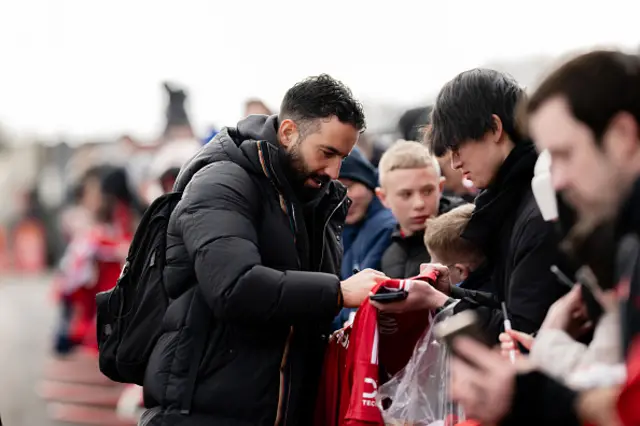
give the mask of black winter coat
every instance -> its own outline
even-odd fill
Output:
[[[534,198],[531,185],[537,155],[532,144],[524,143],[516,146],[502,165],[494,182],[476,198],[476,208],[462,236],[481,247],[492,269],[491,285],[482,288],[492,290],[498,301],[505,301],[514,329],[530,334],[538,330],[551,304],[569,290],[561,284],[550,271],[550,267],[555,264],[561,269],[567,270],[568,259],[559,250],[559,236],[552,223],[544,221]],[[478,310],[484,320],[484,326],[489,338],[497,340],[503,326],[503,315],[500,309],[484,306]],[[458,309],[463,309],[466,302],[484,304],[484,300],[463,300]]]
[[[286,178],[287,159],[276,139],[277,117],[251,116],[238,124],[238,128],[225,128],[184,167],[174,189],[185,191],[169,222],[165,281],[166,289],[172,300],[162,324],[164,331],[151,356],[144,383],[145,404],[150,410],[145,425],[310,425],[326,341],[332,320],[339,310],[340,288],[339,275],[342,250],[338,237],[349,205],[344,186],[332,181],[310,210],[297,200]],[[191,415],[185,417],[179,413],[195,338],[190,331],[196,321],[208,322],[206,349],[199,368]],[[211,315],[195,317],[192,310],[193,298],[203,297]]]

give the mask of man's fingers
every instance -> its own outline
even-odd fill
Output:
[[[375,274],[373,275],[384,276],[385,278],[389,278],[382,272],[374,269],[368,268],[363,271],[362,272],[366,271]]]
[[[534,338],[530,335],[525,333],[514,330],[510,330],[506,332],[510,337],[521,344],[528,350],[530,350],[534,342]]]
[[[508,352],[515,349],[515,346],[514,341],[511,336],[506,333],[501,333],[499,336],[500,345],[500,349],[502,353],[502,356],[505,356],[505,352],[508,357]]]
[[[570,305],[582,304],[581,286],[576,284],[566,296],[570,302]]]
[[[505,332],[499,334],[499,341],[503,343],[513,343],[513,340],[511,336]]]
[[[442,275],[448,273],[449,271],[448,267],[444,265],[440,264],[432,264],[432,267],[436,270]]]
[[[500,348],[503,352],[504,350],[509,351],[515,349],[515,345],[514,345],[513,341],[509,342],[503,342],[500,344]]]
[[[384,311],[384,305],[370,299],[369,301],[371,305],[375,307],[377,309],[381,311]]]
[[[424,263],[420,265],[420,272],[423,273],[427,268],[431,268],[434,269],[442,274],[448,272],[448,267],[442,264],[436,263]]]
[[[381,312],[396,313],[402,312],[402,309],[404,301],[393,302],[389,303],[382,304],[376,301],[370,300],[371,305],[373,306]]]
[[[373,279],[375,283],[380,283],[385,281],[389,279],[389,278],[384,275],[377,275],[377,274],[373,276]]]
[[[409,292],[415,287],[425,286],[432,287],[431,284],[428,283],[424,281],[416,280],[406,280],[405,283],[405,289],[408,293]]]

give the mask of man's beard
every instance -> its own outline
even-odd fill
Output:
[[[320,175],[310,171],[303,159],[299,148],[300,144],[298,141],[286,154],[288,165],[288,178],[296,194],[303,200],[307,200],[314,197],[320,190],[324,189],[331,179],[326,175]],[[312,188],[305,185],[305,184],[309,178],[317,180],[321,184],[321,188]]]

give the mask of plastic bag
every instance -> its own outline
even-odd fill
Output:
[[[412,356],[406,366],[387,382],[379,387],[376,399],[386,425],[438,426],[442,425],[451,426],[465,420],[465,416],[460,407],[449,398],[450,352],[446,346],[437,341],[433,333],[434,325],[453,315],[454,303],[434,317],[429,328],[417,343]]]

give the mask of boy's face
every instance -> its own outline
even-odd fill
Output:
[[[364,219],[370,204],[374,196],[373,191],[361,183],[347,179],[338,179],[347,187],[347,196],[351,199],[352,203],[349,208],[345,222],[348,225],[352,225],[358,223]]]
[[[397,169],[385,173],[381,188],[377,188],[377,194],[384,206],[390,209],[398,222],[402,230],[407,236],[425,229],[425,222],[428,218],[437,216],[444,179],[439,176],[433,166],[410,169]]]

